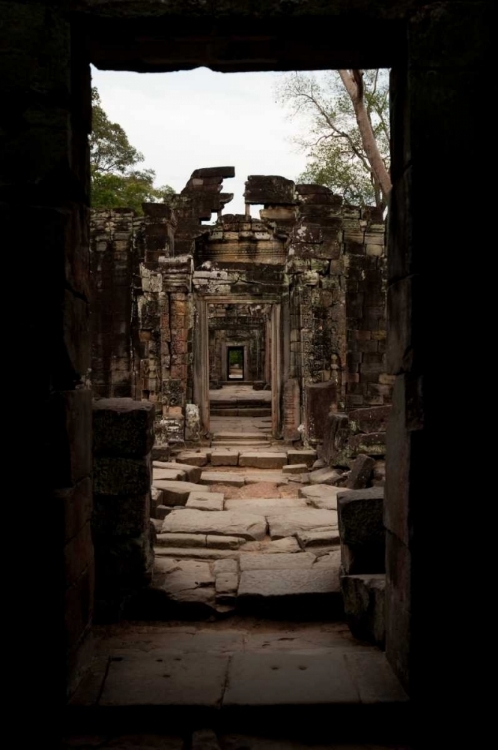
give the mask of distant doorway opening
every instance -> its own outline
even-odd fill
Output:
[[[227,346],[227,380],[244,380],[244,347],[240,346]]]

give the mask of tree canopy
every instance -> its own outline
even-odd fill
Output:
[[[142,213],[142,202],[162,202],[167,195],[174,194],[174,190],[167,185],[160,187],[154,187],[155,173],[152,169],[138,169],[145,157],[131,145],[123,128],[117,123],[112,123],[103,109],[98,90],[92,86],[92,132],[90,140],[91,188],[91,203],[93,208],[108,209],[120,207],[132,208],[138,213]]]
[[[388,71],[382,70],[346,71],[330,71],[323,75],[300,73],[285,74],[277,88],[277,102],[291,105],[292,117],[303,116],[303,131],[293,140],[307,155],[306,171],[297,178],[302,182],[313,182],[327,186],[335,193],[342,195],[348,203],[385,207],[390,188],[389,167],[389,94]]]

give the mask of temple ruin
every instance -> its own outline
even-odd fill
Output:
[[[468,507],[454,444],[463,435],[474,382],[460,366],[488,318],[480,258],[489,244],[489,221],[481,196],[491,173],[483,145],[493,143],[493,118],[481,114],[489,98],[494,3],[489,0],[354,0],[211,0],[1,0],[2,123],[1,184],[5,257],[21,261],[9,284],[21,290],[11,313],[17,400],[9,383],[20,439],[4,441],[25,449],[13,486],[30,473],[37,485],[24,488],[36,511],[20,519],[18,502],[5,502],[7,537],[21,525],[29,544],[9,557],[6,604],[13,636],[6,643],[14,658],[7,682],[16,723],[13,742],[31,746],[75,746],[116,747],[126,732],[173,735],[161,744],[177,749],[261,747],[257,740],[225,742],[224,732],[283,734],[292,740],[377,744],[413,742],[421,748],[490,744],[473,709],[486,692],[466,669],[476,650],[464,647],[455,613],[476,582],[475,565],[462,564],[462,507]],[[121,598],[131,585],[148,590],[152,573],[151,516],[153,469],[176,472],[178,484],[197,484],[195,465],[169,461],[168,451],[200,456],[219,416],[206,394],[224,393],[224,347],[250,351],[252,338],[260,343],[243,373],[272,397],[271,416],[261,416],[267,441],[309,442],[309,448],[286,447],[287,471],[291,450],[321,452],[329,472],[343,450],[367,456],[385,430],[386,471],[383,500],[380,466],[369,474],[372,485],[337,501],[341,560],[350,566],[348,585],[353,592],[362,586],[353,569],[384,560],[384,652],[372,646],[349,650],[351,635],[327,629],[308,639],[267,638],[267,633],[239,635],[151,626],[113,638],[96,638],[95,612],[110,603],[108,586]],[[256,180],[248,202],[269,207],[261,218],[233,217],[231,230],[217,176],[210,196],[196,176],[174,205],[150,207],[142,220],[123,210],[102,217],[90,238],[90,193],[91,63],[104,71],[169,72],[204,66],[223,72],[390,68],[391,171],[386,270],[379,242],[343,241],[348,232],[379,237],[385,230],[378,217],[354,215],[314,194],[311,202],[285,179],[267,194],[268,182]],[[264,237],[247,244],[272,259],[263,275],[232,260],[224,275],[221,254],[261,230]],[[214,570],[190,566],[193,580],[230,601],[235,566],[221,559]],[[382,636],[371,616],[383,595],[371,566],[367,606],[357,631]],[[160,535],[181,532],[164,495]],[[28,689],[37,702],[36,720],[18,722]],[[225,339],[216,333],[215,319],[236,315],[241,319]],[[392,388],[389,422],[366,420],[368,409],[386,409]],[[256,571],[245,570],[245,596],[255,598]],[[164,555],[162,573],[182,591],[181,583]],[[376,302],[363,282],[371,273],[375,281]],[[326,247],[326,257],[307,257],[313,246]],[[198,227],[221,210],[220,225]],[[208,556],[210,528],[198,532]],[[386,364],[379,337],[387,326]],[[146,747],[147,743],[127,739],[120,747]],[[197,510],[208,518],[231,511]],[[382,692],[387,683],[406,693]],[[260,323],[249,329],[250,309]],[[176,464],[176,468],[152,466],[153,461]],[[380,319],[386,294],[387,320]]]

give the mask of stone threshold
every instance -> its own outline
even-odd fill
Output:
[[[410,704],[406,694],[394,675],[383,653],[372,647],[341,646],[287,651],[192,652],[186,649],[144,648],[143,643],[136,648],[116,648],[99,657],[67,707],[65,731],[104,732],[119,726],[120,731],[153,731],[166,728],[183,731],[192,726],[215,725],[219,731],[264,731],[268,726],[291,735],[306,728],[306,736],[330,740],[345,737],[349,740],[386,738],[386,726],[396,741],[403,740],[410,723]]]

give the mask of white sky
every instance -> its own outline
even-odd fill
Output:
[[[303,126],[302,122],[291,121],[288,110],[275,101],[275,84],[282,73],[248,73],[226,74],[213,72],[205,68],[173,73],[155,74],[103,71],[92,68],[93,83],[99,90],[103,107],[110,119],[123,127],[132,145],[146,156],[142,167],[155,169],[157,185],[169,184],[177,193],[183,188],[195,168],[217,166],[235,166],[235,178],[224,180],[223,191],[235,193],[234,200],[225,207],[225,213],[244,213],[244,183],[249,174],[280,175],[294,180],[305,167],[305,155],[298,152],[291,139]]]

